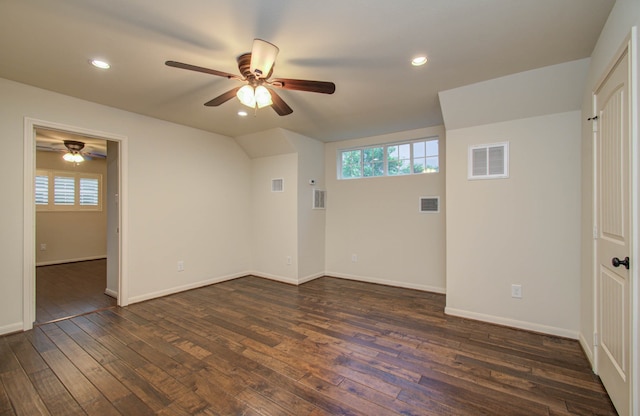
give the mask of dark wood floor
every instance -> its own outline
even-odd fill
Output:
[[[599,379],[593,375],[578,342],[443,315],[445,298],[441,295],[324,277],[297,287],[253,277],[247,277],[121,308],[114,308],[36,327],[33,331],[0,337],[0,415],[75,414],[108,415],[398,415],[616,415]]]
[[[106,259],[96,260],[36,267],[36,323],[43,323],[74,316],[116,305],[116,299],[104,294],[106,286]]]

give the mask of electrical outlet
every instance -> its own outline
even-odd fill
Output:
[[[40,246],[40,251],[46,251],[47,249],[47,244],[45,243],[41,243]]]
[[[512,284],[511,289],[511,294],[512,298],[518,298],[518,299],[522,298],[522,285],[518,284]]]
[[[180,272],[184,271],[184,261],[181,260],[177,262],[177,271]]]
[[[358,261],[358,257],[357,254],[352,254],[351,259],[352,262],[356,262]]]

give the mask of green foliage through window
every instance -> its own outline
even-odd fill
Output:
[[[367,177],[392,176],[439,172],[439,165],[438,138],[431,138],[427,139],[403,143],[399,143],[345,150],[340,151],[340,179],[350,179]]]

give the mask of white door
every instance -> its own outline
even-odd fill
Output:
[[[630,414],[630,356],[631,350],[630,267],[635,267],[634,259],[629,260],[631,235],[630,212],[630,181],[629,74],[628,48],[623,53],[595,93],[597,138],[596,142],[597,218],[598,237],[597,241],[598,327],[600,349],[597,355],[597,370],[620,416]]]

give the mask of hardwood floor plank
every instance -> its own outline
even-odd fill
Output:
[[[484,415],[616,415],[611,402],[576,341],[444,315],[445,299],[443,295],[332,278],[319,278],[298,287],[250,276],[120,308],[103,310],[41,326],[24,333],[0,337],[0,414],[84,414],[95,415],[124,414],[193,415],[421,415],[471,416]]]
[[[16,415],[34,416],[37,415],[50,415],[50,413],[31,382],[28,377],[21,368],[9,371],[3,372],[0,377],[6,393],[10,398],[11,403]]]
[[[30,374],[30,378],[39,395],[52,415],[84,415],[86,414],[77,402],[71,395],[52,370],[49,368]]]
[[[115,407],[100,393],[80,370],[79,371],[59,349],[44,351],[41,355],[45,361],[72,396],[85,411],[90,414],[115,415],[119,414]]]

